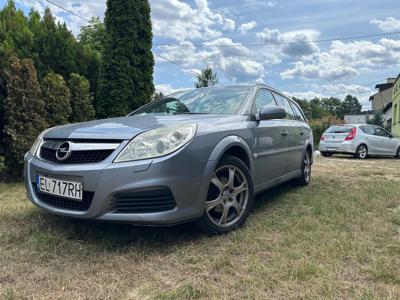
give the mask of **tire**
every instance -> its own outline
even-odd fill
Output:
[[[296,184],[300,186],[305,186],[309,185],[310,181],[311,181],[312,167],[310,152],[308,151],[306,151],[303,157],[302,167],[301,170],[302,174],[301,177],[297,178],[295,181]]]
[[[207,198],[205,202],[204,214],[202,218],[197,221],[197,226],[203,231],[210,234],[224,234],[240,228],[245,222],[252,209],[254,200],[253,189],[253,181],[249,170],[245,164],[239,159],[233,156],[224,156],[218,164],[210,182]]]
[[[333,154],[334,153],[326,152],[321,152],[321,155],[324,157],[331,157]]]
[[[362,144],[360,145],[359,145],[354,156],[356,157],[354,158],[363,159],[367,159],[368,157],[368,147],[366,145]]]
[[[396,154],[395,158],[400,159],[400,147],[399,147],[396,152]]]

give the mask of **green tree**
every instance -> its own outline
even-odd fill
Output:
[[[4,130],[4,102],[7,96],[7,77],[5,71],[9,63],[10,57],[14,55],[21,57],[32,57],[32,51],[34,34],[29,29],[28,22],[22,11],[16,9],[14,1],[8,1],[6,5],[0,10],[0,141],[4,140],[3,128]],[[0,155],[4,154],[4,145],[0,142]]]
[[[49,72],[46,76],[41,83],[42,99],[44,103],[46,112],[46,120],[49,127],[52,127],[68,123],[68,119],[70,115],[71,111],[70,98],[70,92],[62,76],[53,72]]]
[[[349,95],[347,95],[343,102],[342,102],[340,107],[338,108],[337,115],[340,119],[343,119],[346,114],[357,114],[361,113],[362,106],[358,99],[356,97]]]
[[[98,98],[96,102],[96,109],[99,117],[116,116],[124,115],[150,101],[154,92],[153,75],[154,58],[151,50],[152,46],[152,34],[150,14],[150,6],[147,0],[107,0],[107,9],[104,18],[106,38],[105,36],[102,70],[102,74],[99,86]]]
[[[296,98],[292,98],[300,105],[304,113],[309,120],[318,119],[320,119],[332,115],[328,110],[323,107],[323,103],[321,99],[317,98],[315,98],[309,101],[304,99],[302,100]]]
[[[89,46],[91,49],[96,51],[97,53],[102,54],[104,50],[105,31],[105,27],[103,22],[101,22],[99,17],[93,17],[86,26],[81,26],[79,37],[79,41],[81,44]]]
[[[28,59],[20,60],[14,56],[10,60],[10,65],[7,71],[7,83],[8,95],[4,102],[4,118],[5,124],[4,128],[6,149],[6,165],[8,174],[12,176],[21,176],[23,165],[23,157],[25,152],[29,149],[39,133],[48,126],[43,116],[45,116],[45,109],[43,101],[41,99],[40,87],[37,80],[36,71],[32,60]]]
[[[90,120],[95,117],[95,111],[93,105],[93,98],[90,93],[90,86],[88,81],[85,77],[72,73],[69,78],[68,84],[70,92],[70,100],[72,111],[70,118],[70,122],[81,122]]]
[[[337,116],[338,110],[341,107],[342,103],[340,99],[335,97],[331,97],[329,98],[325,98],[321,99],[321,104],[322,108],[329,112],[331,115],[336,116]]]
[[[198,88],[213,86],[215,86],[218,82],[218,78],[216,73],[214,73],[211,67],[204,68],[206,69],[201,70],[201,74],[197,75],[197,82],[195,83],[195,87]]]
[[[382,115],[382,111],[376,111],[373,116],[372,118],[368,117],[367,118],[366,123],[368,124],[375,125],[379,126],[384,127],[384,120]]]

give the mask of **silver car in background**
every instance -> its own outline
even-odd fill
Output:
[[[321,138],[319,148],[321,155],[327,157],[337,153],[348,154],[353,154],[356,158],[365,159],[370,155],[383,156],[390,156],[399,158],[400,154],[400,139],[396,138],[390,133],[381,127],[373,125],[359,124],[346,124],[344,125],[334,125],[324,132]]]

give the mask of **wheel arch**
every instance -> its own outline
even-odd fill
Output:
[[[252,156],[252,152],[247,142],[242,138],[238,136],[228,136],[221,140],[214,148],[210,156],[209,161],[213,161],[216,165],[224,155],[231,155],[236,157],[243,161],[249,169],[252,174],[255,166],[254,165]]]
[[[215,146],[210,155],[207,162],[202,179],[199,196],[199,200],[202,204],[205,201],[208,190],[209,184],[212,176],[220,160],[224,155],[229,154],[234,154],[234,156],[246,154],[248,159],[248,167],[251,175],[254,176],[254,164],[251,149],[247,142],[241,137],[236,135],[232,135],[224,138]]]

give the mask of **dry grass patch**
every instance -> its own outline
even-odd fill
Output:
[[[269,191],[259,196],[255,209],[244,228],[229,235],[208,237],[200,233],[190,224],[166,228],[144,228],[127,225],[87,222],[49,215],[40,211],[26,200],[22,184],[0,184],[0,299],[38,298],[45,299],[243,299],[353,298],[366,299],[378,298],[400,299],[400,184],[395,178],[400,178],[400,161],[380,159],[363,161],[339,158],[316,159],[312,184],[306,188],[298,188],[288,184]]]

